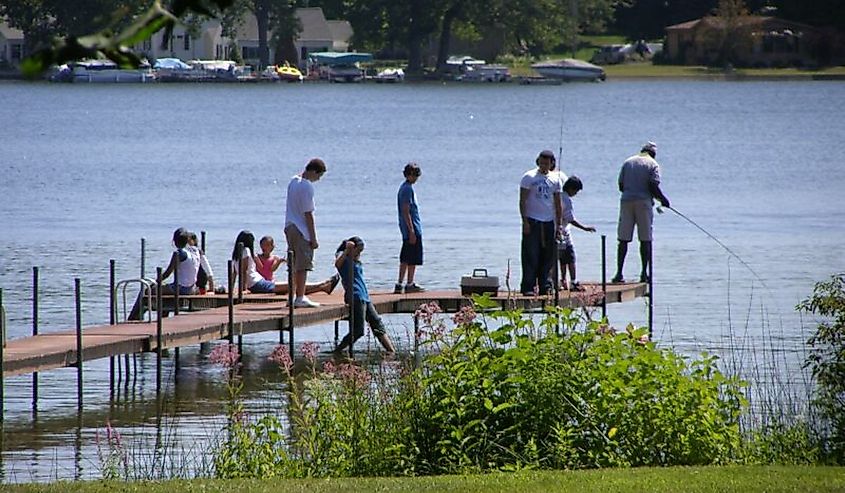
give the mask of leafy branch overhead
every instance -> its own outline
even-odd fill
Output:
[[[70,35],[62,38],[54,37],[48,46],[43,46],[24,61],[21,68],[24,74],[29,77],[36,77],[52,66],[86,58],[108,58],[122,67],[138,67],[141,63],[140,57],[132,51],[130,47],[152,37],[154,33],[164,29],[167,39],[179,19],[189,14],[212,17],[230,7],[234,0],[174,0],[165,5],[159,0],[155,0],[148,10],[140,15],[128,26],[122,29],[116,29],[122,19],[128,14],[128,7],[121,7],[113,16],[107,27],[94,34],[79,36]]]

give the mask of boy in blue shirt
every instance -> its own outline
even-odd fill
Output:
[[[399,226],[403,241],[400,256],[400,262],[398,280],[395,286],[394,294],[421,292],[425,290],[414,281],[416,267],[423,264],[422,228],[416,196],[413,186],[421,175],[420,167],[415,163],[408,163],[405,167],[403,172],[405,179],[399,189],[397,197]],[[407,284],[403,285],[407,272]]]

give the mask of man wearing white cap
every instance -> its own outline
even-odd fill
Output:
[[[648,265],[651,258],[652,250],[653,198],[658,199],[664,207],[670,207],[670,202],[660,189],[660,169],[655,159],[657,145],[649,140],[642,148],[639,154],[630,157],[623,164],[617,181],[621,193],[618,229],[617,270],[611,282],[618,283],[624,282],[623,269],[628,247],[633,238],[633,229],[636,224],[640,245],[641,269],[640,282],[647,282]]]

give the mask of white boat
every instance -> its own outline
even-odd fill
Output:
[[[156,77],[148,63],[136,69],[123,69],[110,60],[84,60],[59,67],[58,73],[53,76],[51,80],[58,81],[97,83],[105,82],[110,83],[122,83],[126,82],[133,83],[155,81]]]
[[[509,82],[511,77],[508,67],[503,65],[485,65],[467,65],[463,67],[462,74],[455,79],[463,82]]]
[[[605,71],[600,67],[584,61],[575,59],[568,58],[559,60],[549,61],[533,64],[532,68],[545,77],[560,79],[566,81],[595,81],[599,80],[604,81],[606,77]]]
[[[405,77],[403,69],[399,68],[386,68],[378,73],[374,78],[375,81],[379,83],[390,83],[403,82]]]

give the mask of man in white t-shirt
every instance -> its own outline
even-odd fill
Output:
[[[543,150],[536,159],[537,167],[526,172],[521,179],[519,205],[522,222],[522,239],[521,252],[522,278],[520,290],[523,295],[534,296],[535,288],[540,295],[548,294],[554,287],[549,275],[556,260],[556,237],[561,216],[561,210],[559,173],[552,173],[555,158],[553,151]]]
[[[308,271],[313,270],[313,255],[318,246],[314,217],[315,206],[313,182],[318,181],[327,170],[325,163],[320,158],[313,158],[307,165],[304,171],[300,174],[292,177],[287,190],[285,224],[284,230],[289,248],[294,252],[293,264],[289,267],[294,271],[294,288],[295,292],[294,307],[316,307],[320,304],[305,297],[305,290]]]
[[[652,253],[653,198],[658,199],[664,207],[670,207],[669,199],[664,195],[660,187],[660,169],[656,159],[656,144],[650,141],[643,146],[640,153],[630,157],[623,163],[618,179],[619,192],[621,192],[618,228],[617,263],[617,270],[611,282],[616,283],[624,282],[623,269],[629,243],[633,240],[633,231],[636,224],[640,247],[641,267],[640,282],[648,282],[648,268]]]

